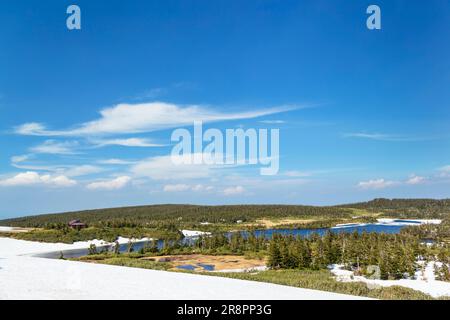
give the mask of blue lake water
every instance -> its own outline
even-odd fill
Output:
[[[196,267],[192,265],[180,265],[176,267],[176,268],[184,270],[193,271],[197,268]]]
[[[206,264],[198,263],[197,265],[201,267],[206,271],[212,271],[216,268],[215,267],[214,265]]]
[[[366,232],[369,233],[373,232],[377,233],[381,233],[394,234],[399,233],[401,229],[407,225],[399,225],[377,224],[367,224],[363,225],[351,225],[328,228],[306,229],[276,229],[258,230],[254,232],[257,237],[261,236],[265,236],[267,238],[271,238],[274,234],[289,235],[307,237],[315,233],[321,235],[323,235],[330,231],[334,233],[351,233],[355,232],[362,233]],[[248,235],[248,232],[244,232],[243,235]]]
[[[197,266],[189,264],[185,265],[180,265],[175,268],[179,269],[193,271],[197,268],[195,267],[198,266],[202,267],[204,271],[214,271],[215,267],[216,266],[212,265],[206,264],[198,263],[195,265]]]
[[[304,229],[276,229],[256,230],[254,234],[258,237],[264,236],[269,239],[275,234],[288,235],[307,237],[315,233],[323,236],[328,230],[334,233],[344,233],[342,232],[352,233],[356,231],[360,233],[366,232],[369,233],[373,232],[380,233],[394,234],[399,233],[401,229],[408,225],[401,225],[397,224],[393,225],[385,224],[366,224],[364,225],[349,225],[330,228]],[[64,250],[63,253],[64,258],[74,258],[86,255],[88,255],[88,249],[73,249],[71,250]],[[47,258],[60,258],[60,252],[51,252],[49,253],[39,254],[35,256]],[[138,242],[133,244],[133,251],[138,251],[148,243],[146,242]],[[183,244],[193,244],[196,239],[194,238],[186,238],[180,241]],[[119,246],[121,253],[127,252],[128,246],[127,244],[123,244]],[[97,247],[97,251],[106,250],[111,250],[111,246],[106,246],[102,247]],[[160,249],[164,246],[164,241],[158,241],[157,244]],[[241,232],[244,237],[249,236],[249,232],[243,231],[245,232]],[[409,221],[401,220],[395,222],[402,222],[413,223],[416,221]],[[211,266],[201,266],[206,270]],[[226,235],[231,236],[232,232]]]

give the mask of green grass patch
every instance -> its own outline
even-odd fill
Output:
[[[167,270],[172,267],[169,263],[159,262],[154,261],[150,260],[146,260],[138,259],[138,256],[136,255],[132,257],[128,256],[122,256],[122,255],[111,257],[111,255],[105,254],[100,254],[96,255],[92,255],[70,260],[89,262],[88,261],[109,265],[123,266],[127,267],[148,269],[157,270]]]
[[[256,273],[219,273],[201,272],[200,274],[211,276],[218,276],[244,280],[256,281],[324,291],[367,297],[386,300],[433,300],[433,297],[419,291],[404,287],[398,286],[369,288],[364,282],[342,282],[336,281],[333,275],[327,270],[269,270]],[[93,255],[86,256],[71,260],[90,262],[113,265],[158,270],[167,270],[173,267],[169,262],[158,262],[150,260],[139,259],[145,255],[136,253],[113,255],[109,253]],[[175,271],[178,272],[198,274],[200,273],[185,270]]]
[[[270,270],[254,274],[248,273],[222,273],[218,274],[206,273],[202,274],[227,277],[237,279],[265,282],[296,287],[326,291],[345,294],[360,296],[386,300],[432,300],[432,297],[424,293],[408,288],[398,286],[370,288],[363,282],[342,282],[336,281],[331,273],[327,270]]]
[[[71,243],[79,241],[86,241],[94,239],[100,239],[105,241],[112,242],[116,240],[118,236],[139,239],[145,237],[161,239],[177,239],[181,236],[177,231],[161,230],[156,228],[134,227],[122,227],[118,228],[102,227],[91,227],[80,230],[68,229],[39,229],[24,233],[20,233],[12,234],[11,237],[18,239],[24,240],[46,242],[54,243],[58,242],[67,243]]]

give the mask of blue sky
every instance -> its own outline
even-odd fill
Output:
[[[448,197],[450,189],[450,104],[450,3],[446,1],[99,1],[5,1],[0,4],[0,182],[0,218],[31,214],[93,208],[159,203],[187,203],[210,204],[251,203],[331,204],[365,200],[377,197]],[[280,132],[280,170],[277,176],[261,176],[255,166],[220,168],[188,167],[181,171],[173,171],[168,160],[172,147],[170,136],[174,128],[192,128],[184,122],[192,118],[204,120],[205,126],[224,130],[228,128],[278,128]],[[82,11],[82,30],[69,31],[66,27],[66,8],[74,2]],[[382,30],[366,29],[366,9],[372,3],[381,7]],[[218,114],[221,121],[206,121]]]

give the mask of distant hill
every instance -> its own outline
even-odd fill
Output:
[[[429,199],[375,199],[371,201],[335,206],[270,205],[238,205],[216,206],[182,205],[174,205],[170,204],[112,208],[30,216],[4,220],[0,220],[0,225],[23,227],[43,227],[49,224],[66,224],[69,220],[79,219],[88,224],[99,224],[109,226],[149,226],[162,223],[166,224],[179,222],[190,223],[198,223],[203,221],[232,223],[238,220],[249,221],[264,217],[300,217],[306,217],[317,216],[329,218],[349,218],[353,212],[351,208],[366,210],[372,212],[381,212],[394,217],[437,218],[446,218],[450,216],[450,199],[437,200]]]
[[[418,218],[448,218],[450,215],[450,199],[444,199],[440,200],[434,199],[391,199],[379,198],[366,202],[362,202],[338,206],[342,208],[356,208],[376,212],[383,212],[387,214],[390,214],[401,217],[407,217],[414,216]]]
[[[292,216],[301,217],[320,216],[338,218],[345,218],[350,216],[352,211],[346,208],[332,207],[323,207],[292,205],[238,205],[216,206],[180,205],[167,204],[165,205],[156,205],[112,208],[70,212],[64,213],[36,215],[10,219],[0,221],[0,225],[23,227],[42,227],[52,223],[57,224],[66,223],[71,220],[78,219],[90,225],[100,224],[113,226],[117,225],[124,226],[149,226],[162,223],[166,224],[173,222],[196,223],[207,221],[212,223],[217,222],[231,223],[238,220],[247,221],[252,221],[258,218],[265,217],[285,217]]]

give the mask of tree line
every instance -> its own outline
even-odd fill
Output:
[[[391,199],[379,198],[366,202],[362,202],[337,206],[341,208],[351,208],[364,209],[373,212],[382,212],[391,217],[404,218],[424,218],[448,219],[450,215],[450,199]]]
[[[405,234],[361,233],[336,233],[328,232],[324,235],[313,234],[308,237],[274,234],[270,239],[250,233],[235,232],[231,235],[225,234],[218,234],[207,237],[200,237],[193,245],[174,243],[168,243],[158,250],[159,254],[199,253],[210,254],[233,254],[260,253],[267,257],[267,266],[273,269],[310,269],[314,270],[325,269],[332,264],[342,264],[348,269],[355,270],[355,274],[370,276],[374,271],[373,266],[378,266],[380,279],[398,279],[413,276],[418,268],[417,261],[420,257],[425,259],[429,253],[427,247],[421,244],[419,238],[413,235]],[[443,250],[441,259],[448,258],[448,252]],[[432,259],[440,258],[435,255]]]
[[[374,270],[368,266],[378,266],[381,279],[400,279],[406,276],[413,276],[416,269],[416,261],[419,256],[424,253],[424,249],[419,243],[418,238],[409,236],[403,236],[387,234],[369,233],[336,234],[329,232],[322,237],[315,235],[308,238],[274,236],[269,245],[269,258],[268,265],[273,268],[302,269],[323,269],[332,264],[341,264],[350,269],[355,270],[356,274],[371,275]]]
[[[269,217],[277,218],[288,217],[296,217],[301,218],[313,216],[335,218],[350,218],[352,213],[351,209],[332,207],[323,207],[292,205],[239,205],[217,206],[179,205],[152,205],[146,206],[112,208],[52,214],[47,214],[9,219],[0,221],[1,225],[21,227],[50,228],[63,228],[69,221],[78,219],[92,227],[156,227],[206,222],[213,223],[231,223],[253,221],[258,218]]]

